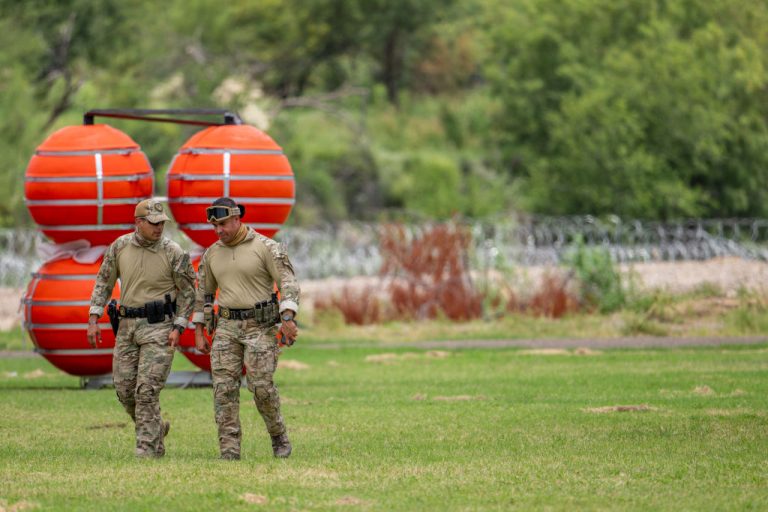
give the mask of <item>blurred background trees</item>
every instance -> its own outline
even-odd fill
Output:
[[[158,108],[219,107],[237,110],[246,121],[267,131],[284,147],[297,176],[297,204],[289,222],[302,225],[345,219],[372,220],[395,216],[442,219],[457,214],[480,218],[514,209],[543,214],[609,214],[659,220],[698,216],[766,216],[768,200],[768,3],[743,0],[467,0],[463,1],[405,0],[235,0],[223,3],[211,0],[101,0],[0,0],[0,224],[8,225],[29,223],[22,202],[24,169],[36,146],[56,128],[82,122],[82,113],[91,108]],[[163,194],[163,175],[177,149],[195,130],[173,125],[109,121],[139,141],[158,173],[158,193]]]

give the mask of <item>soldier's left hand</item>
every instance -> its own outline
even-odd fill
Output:
[[[178,346],[179,346],[180,338],[180,334],[178,330],[172,328],[169,334],[168,339],[170,347],[174,349]]]

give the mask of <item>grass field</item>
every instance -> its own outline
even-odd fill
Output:
[[[498,510],[523,509],[682,510],[765,510],[768,504],[768,346],[661,350],[616,350],[599,353],[540,353],[521,350],[459,350],[451,352],[365,348],[323,350],[308,344],[290,349],[281,358],[284,365],[276,375],[295,453],[288,460],[274,460],[263,424],[245,389],[242,393],[243,461],[218,461],[211,389],[166,389],[162,395],[163,415],[173,423],[164,460],[136,460],[133,456],[133,429],[111,390],[81,391],[78,380],[58,372],[41,358],[0,359],[0,510]],[[192,369],[180,355],[174,368]]]

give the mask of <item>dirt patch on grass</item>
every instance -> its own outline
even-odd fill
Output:
[[[656,409],[646,404],[640,404],[638,405],[622,405],[608,406],[593,408],[589,408],[583,409],[584,412],[601,414],[619,412],[643,412],[654,411]]]
[[[481,400],[485,400],[485,397],[481,396],[461,395],[455,396],[436,396],[432,398],[432,400],[439,401],[466,401]]]
[[[340,498],[335,501],[335,505],[346,506],[344,505],[359,506],[368,505],[369,502],[353,496],[345,496]]]
[[[711,396],[715,395],[715,391],[710,387],[706,385],[701,385],[695,387],[692,392],[697,395],[704,396]]]
[[[32,371],[25,373],[24,376],[25,379],[35,379],[40,378],[45,376],[46,374],[43,370],[39,368]]]
[[[365,357],[365,362],[371,363],[390,364],[398,359],[398,355],[393,353],[385,353],[381,354],[370,355]]]
[[[40,506],[35,503],[24,500],[11,504],[4,500],[0,500],[0,512],[19,512],[36,509]]]
[[[128,423],[120,422],[114,423],[107,423],[94,425],[90,425],[85,427],[86,430],[111,429],[121,429],[125,427]]]
[[[268,499],[266,496],[249,493],[242,494],[239,498],[249,504],[264,505],[268,503]]]
[[[282,359],[278,361],[278,368],[290,370],[301,371],[310,369],[310,365],[294,360],[282,360]]]

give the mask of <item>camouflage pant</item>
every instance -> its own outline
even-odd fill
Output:
[[[164,386],[171,368],[174,353],[168,344],[168,337],[172,324],[171,320],[149,325],[146,319],[134,319],[122,318],[117,335],[113,361],[113,380],[118,398],[135,423],[137,455],[163,455],[165,450],[163,442],[163,425],[159,403],[159,395]]]
[[[285,433],[286,429],[280,411],[280,401],[278,391],[272,380],[277,361],[276,328],[259,326],[254,319],[242,320],[219,319],[212,346],[211,355],[212,381],[213,379],[215,417],[218,428],[220,450],[222,454],[239,455],[242,434],[239,417],[239,399],[242,368],[245,363],[248,390],[253,393],[256,406],[264,421],[269,435],[276,436]]]

